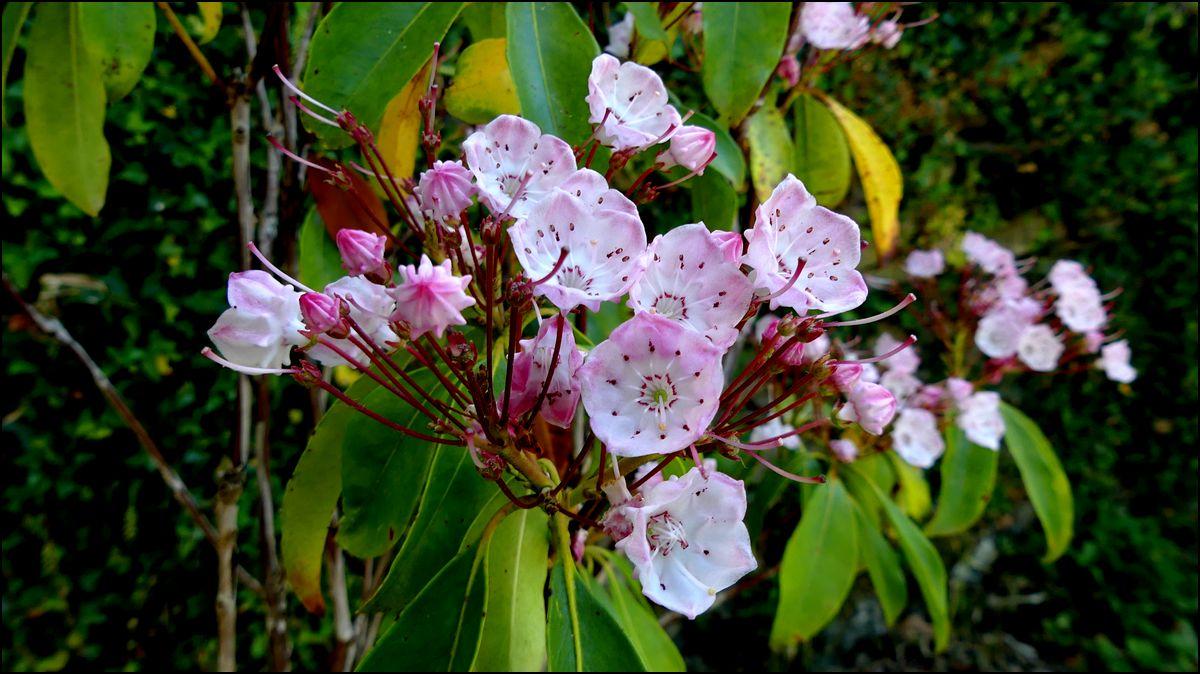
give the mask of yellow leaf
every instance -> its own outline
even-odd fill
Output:
[[[352,384],[362,375],[359,372],[348,366],[341,365],[334,368],[332,378],[334,383],[342,389],[348,388]]]
[[[223,7],[221,2],[197,2],[199,17],[188,17],[189,26],[196,37],[197,43],[202,45],[208,43],[217,36],[222,21]]]
[[[478,41],[466,48],[458,58],[456,74],[445,94],[445,109],[455,117],[470,124],[484,124],[501,114],[520,114],[520,104],[509,69],[506,52],[506,38],[492,38]]]
[[[763,107],[746,121],[746,134],[749,150],[751,177],[757,199],[761,202],[769,198],[774,189],[790,171],[792,164],[792,140],[785,121],[779,110],[772,107]]]
[[[931,512],[932,505],[930,488],[922,470],[905,462],[894,452],[889,452],[888,455],[899,481],[899,489],[896,499],[901,509],[915,521],[923,518]]]
[[[899,206],[903,193],[903,182],[899,166],[893,155],[869,124],[821,92],[813,92],[831,111],[844,131],[862,184],[867,204],[877,255],[880,259],[888,258],[894,251],[899,235]]]
[[[377,140],[377,144],[386,164],[397,179],[411,177],[414,171],[417,150],[419,145],[421,124],[418,102],[428,87],[429,66],[425,65],[414,77],[388,104],[382,119]]]

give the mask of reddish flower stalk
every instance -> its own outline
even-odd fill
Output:
[[[551,360],[539,393],[535,403],[524,418],[524,425],[529,426],[540,410],[545,400],[559,360],[564,329],[567,323],[565,318],[560,313]],[[511,386],[506,388],[505,394],[507,403]]]

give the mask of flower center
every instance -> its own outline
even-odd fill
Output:
[[[686,537],[686,532],[681,522],[674,518],[669,513],[665,512],[650,518],[647,527],[647,539],[654,551],[660,553],[665,557],[677,548],[685,549],[689,546]]]
[[[669,410],[678,399],[677,389],[669,374],[646,375],[641,386],[639,404],[647,408],[648,412],[660,414]]]
[[[564,265],[558,273],[556,277],[556,281],[560,286],[584,291],[588,291],[592,284],[592,279],[583,272],[582,268],[578,265]]]
[[[686,299],[681,295],[675,295],[669,292],[663,292],[654,300],[653,307],[655,312],[665,317],[675,319],[686,319],[688,315]]]

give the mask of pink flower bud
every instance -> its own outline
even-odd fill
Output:
[[[670,145],[663,159],[667,165],[678,165],[698,174],[703,174],[704,169],[716,150],[716,138],[714,132],[700,126],[685,125],[678,129],[671,138]]]
[[[783,81],[787,83],[788,87],[793,87],[797,85],[799,81],[801,72],[800,64],[797,58],[793,55],[785,54],[778,64],[776,72]]]
[[[385,267],[384,254],[386,239],[382,236],[361,230],[349,229],[343,229],[338,232],[335,238],[337,247],[342,258],[344,267],[352,276],[365,275]]]
[[[301,313],[305,323],[310,330],[316,333],[324,333],[333,329],[341,323],[342,318],[340,313],[341,307],[340,300],[321,293],[311,292],[302,295],[299,301]]]
[[[863,366],[853,363],[839,363],[834,368],[831,378],[832,383],[842,392],[849,393],[860,380],[863,373]]]
[[[437,222],[445,222],[457,220],[462,211],[470,206],[476,189],[471,180],[472,174],[458,161],[439,161],[434,163],[433,167],[421,174],[419,183],[415,189],[422,212],[431,215]]]
[[[847,395],[847,402],[839,413],[838,418],[845,421],[856,422],[867,432],[874,435],[880,435],[886,425],[890,423],[896,412],[897,406],[896,398],[888,389],[878,384],[859,381]]]

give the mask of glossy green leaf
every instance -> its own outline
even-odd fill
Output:
[[[1005,443],[1016,463],[1028,494],[1045,533],[1047,541],[1047,552],[1043,560],[1049,562],[1055,560],[1065,552],[1073,535],[1073,502],[1070,484],[1059,460],[1048,440],[1034,421],[1012,406],[1002,402],[1001,410],[1006,426]]]
[[[965,531],[979,519],[991,498],[995,485],[999,453],[970,442],[963,431],[954,424],[946,430],[946,451],[940,461],[941,482],[934,516],[925,527],[925,533],[930,536],[952,535]]]
[[[288,581],[307,609],[319,613],[325,607],[320,584],[320,575],[328,529],[342,489],[341,476],[342,449],[347,427],[360,414],[340,401],[334,402],[321,418],[286,486],[280,511],[281,555]],[[362,400],[379,386],[370,377],[361,377],[345,392],[352,400]]]
[[[435,571],[447,563],[459,552],[474,546],[484,525],[506,499],[496,486],[479,475],[467,451],[463,447],[441,446],[436,451],[415,520],[381,586],[362,610],[369,611],[400,611],[426,586]]]
[[[692,221],[703,222],[712,230],[732,231],[736,222],[738,203],[738,196],[727,180],[718,173],[710,171],[701,176],[697,176],[684,183],[690,191],[692,214]]]
[[[315,207],[310,209],[301,226],[298,238],[298,272],[300,281],[312,288],[319,289],[345,275],[340,254],[335,243],[328,233]]]
[[[81,33],[79,5],[70,3],[40,3],[29,35],[24,86],[24,109],[29,140],[36,159],[47,180],[72,203],[89,215],[95,216],[104,205],[111,162],[109,147],[103,132],[106,98],[102,76],[98,64],[85,49]]]
[[[342,460],[343,514],[338,533],[338,542],[348,552],[361,558],[377,556],[395,544],[407,530],[420,498],[436,448],[434,444],[407,436],[365,416],[359,416],[346,427]],[[427,430],[427,418],[389,390],[379,387],[361,401],[369,408],[388,419],[414,430]],[[438,397],[444,394],[433,374],[421,369],[412,376],[418,385]]]
[[[779,602],[771,632],[770,642],[772,649],[783,650],[799,642],[809,640],[836,616],[849,593],[856,575],[859,557],[859,536],[853,501],[840,481],[834,478],[818,489],[807,503],[800,523],[788,541],[780,566],[779,577]]]
[[[599,48],[587,26],[569,3],[550,3],[509,2],[507,8],[507,57],[524,117],[539,125],[543,133],[551,133],[572,144],[582,143],[590,136],[589,111],[585,98],[588,92],[587,83],[593,58],[599,54]]]
[[[588,576],[582,575],[573,569],[565,570],[561,561],[551,570],[550,595],[548,606],[547,643],[549,671],[558,672],[613,671],[647,671],[629,636],[597,594],[598,590]]]
[[[894,492],[897,480],[896,474],[892,466],[891,461],[885,453],[877,452],[860,458],[855,461],[855,469],[878,487],[882,493],[890,495]],[[865,500],[860,496],[857,502],[868,519],[876,528],[880,528],[882,515],[881,508],[876,504],[874,499]]]
[[[479,646],[472,667],[473,671],[535,671],[540,669],[546,657],[544,588],[546,583],[549,542],[548,516],[540,509],[516,510],[506,517],[496,529],[487,546],[484,566],[487,576],[485,615]]]
[[[442,40],[464,3],[445,2],[413,3],[384,2],[380,3],[337,3],[317,27],[311,43],[309,60],[304,77],[304,88],[309,95],[336,109],[347,109],[376,133],[388,103],[432,57],[434,43]],[[351,144],[350,138],[339,130],[302,116],[305,124],[327,147],[340,147]]]
[[[666,57],[672,40],[664,28],[658,13],[658,3],[652,2],[626,2],[625,5],[628,12],[634,16],[634,23],[637,35],[633,60],[640,64],[649,65],[656,63]]]
[[[749,147],[750,171],[756,197],[760,203],[769,198],[774,189],[792,169],[792,141],[785,121],[780,111],[772,107],[763,107],[747,120],[745,127]]]
[[[141,2],[88,2],[79,4],[82,34],[86,48],[100,66],[108,99],[117,100],[128,94],[137,83],[150,60],[153,51],[156,23],[156,10],[152,4]]]
[[[860,557],[866,568],[882,608],[886,623],[889,627],[895,624],[907,601],[907,583],[898,556],[881,532],[877,523],[873,523],[860,503],[854,501],[854,508],[859,531]]]
[[[708,116],[696,112],[689,120],[689,124],[706,128],[714,132],[716,139],[716,157],[708,168],[721,173],[735,188],[740,189],[745,180],[746,167],[741,148],[725,126]]]
[[[19,36],[33,3],[29,2],[8,2],[3,6],[2,25],[2,33],[0,33],[0,49],[2,49],[2,70],[0,70],[0,76],[2,80],[1,95],[7,88],[7,77],[12,58],[16,48]],[[2,116],[5,124],[8,118],[5,111]],[[0,99],[5,98],[0,95]]]
[[[703,14],[703,42],[704,56],[702,78],[704,90],[723,120],[734,127],[750,110],[781,58],[788,28],[791,2],[728,2],[706,4]]]
[[[606,571],[608,604],[614,616],[622,627],[649,671],[667,671],[682,672],[686,670],[683,658],[673,641],[660,624],[655,613],[646,600],[637,581],[633,578],[628,562],[623,557],[614,555],[604,566]]]
[[[916,520],[921,519],[928,515],[932,507],[930,488],[922,470],[907,463],[894,452],[888,452],[887,456],[897,477],[899,487],[896,493],[896,501],[904,513]]]
[[[950,624],[947,594],[947,576],[943,562],[935,547],[912,520],[876,486],[854,470],[852,464],[843,467],[845,478],[856,494],[861,498],[872,499],[879,504],[894,531],[907,564],[919,586],[933,625],[936,651],[941,652],[948,646],[950,635]]]
[[[792,107],[792,114],[794,138],[793,171],[822,206],[833,209],[844,200],[850,188],[853,168],[849,146],[841,126],[826,106],[812,96],[806,94],[798,97]]]
[[[360,664],[357,671],[467,671],[479,644],[486,597],[486,583],[478,550],[471,549],[458,554],[434,576],[430,582],[397,617],[393,625],[382,635]]]
[[[461,13],[461,19],[466,26],[473,41],[478,41],[495,38],[504,38],[506,34],[506,2],[469,2]]]
[[[493,38],[475,42],[465,49],[458,58],[456,74],[446,92],[444,101],[447,112],[457,118],[470,124],[485,124],[501,114],[520,115],[521,109],[508,64],[506,53],[506,41],[502,38]]]

